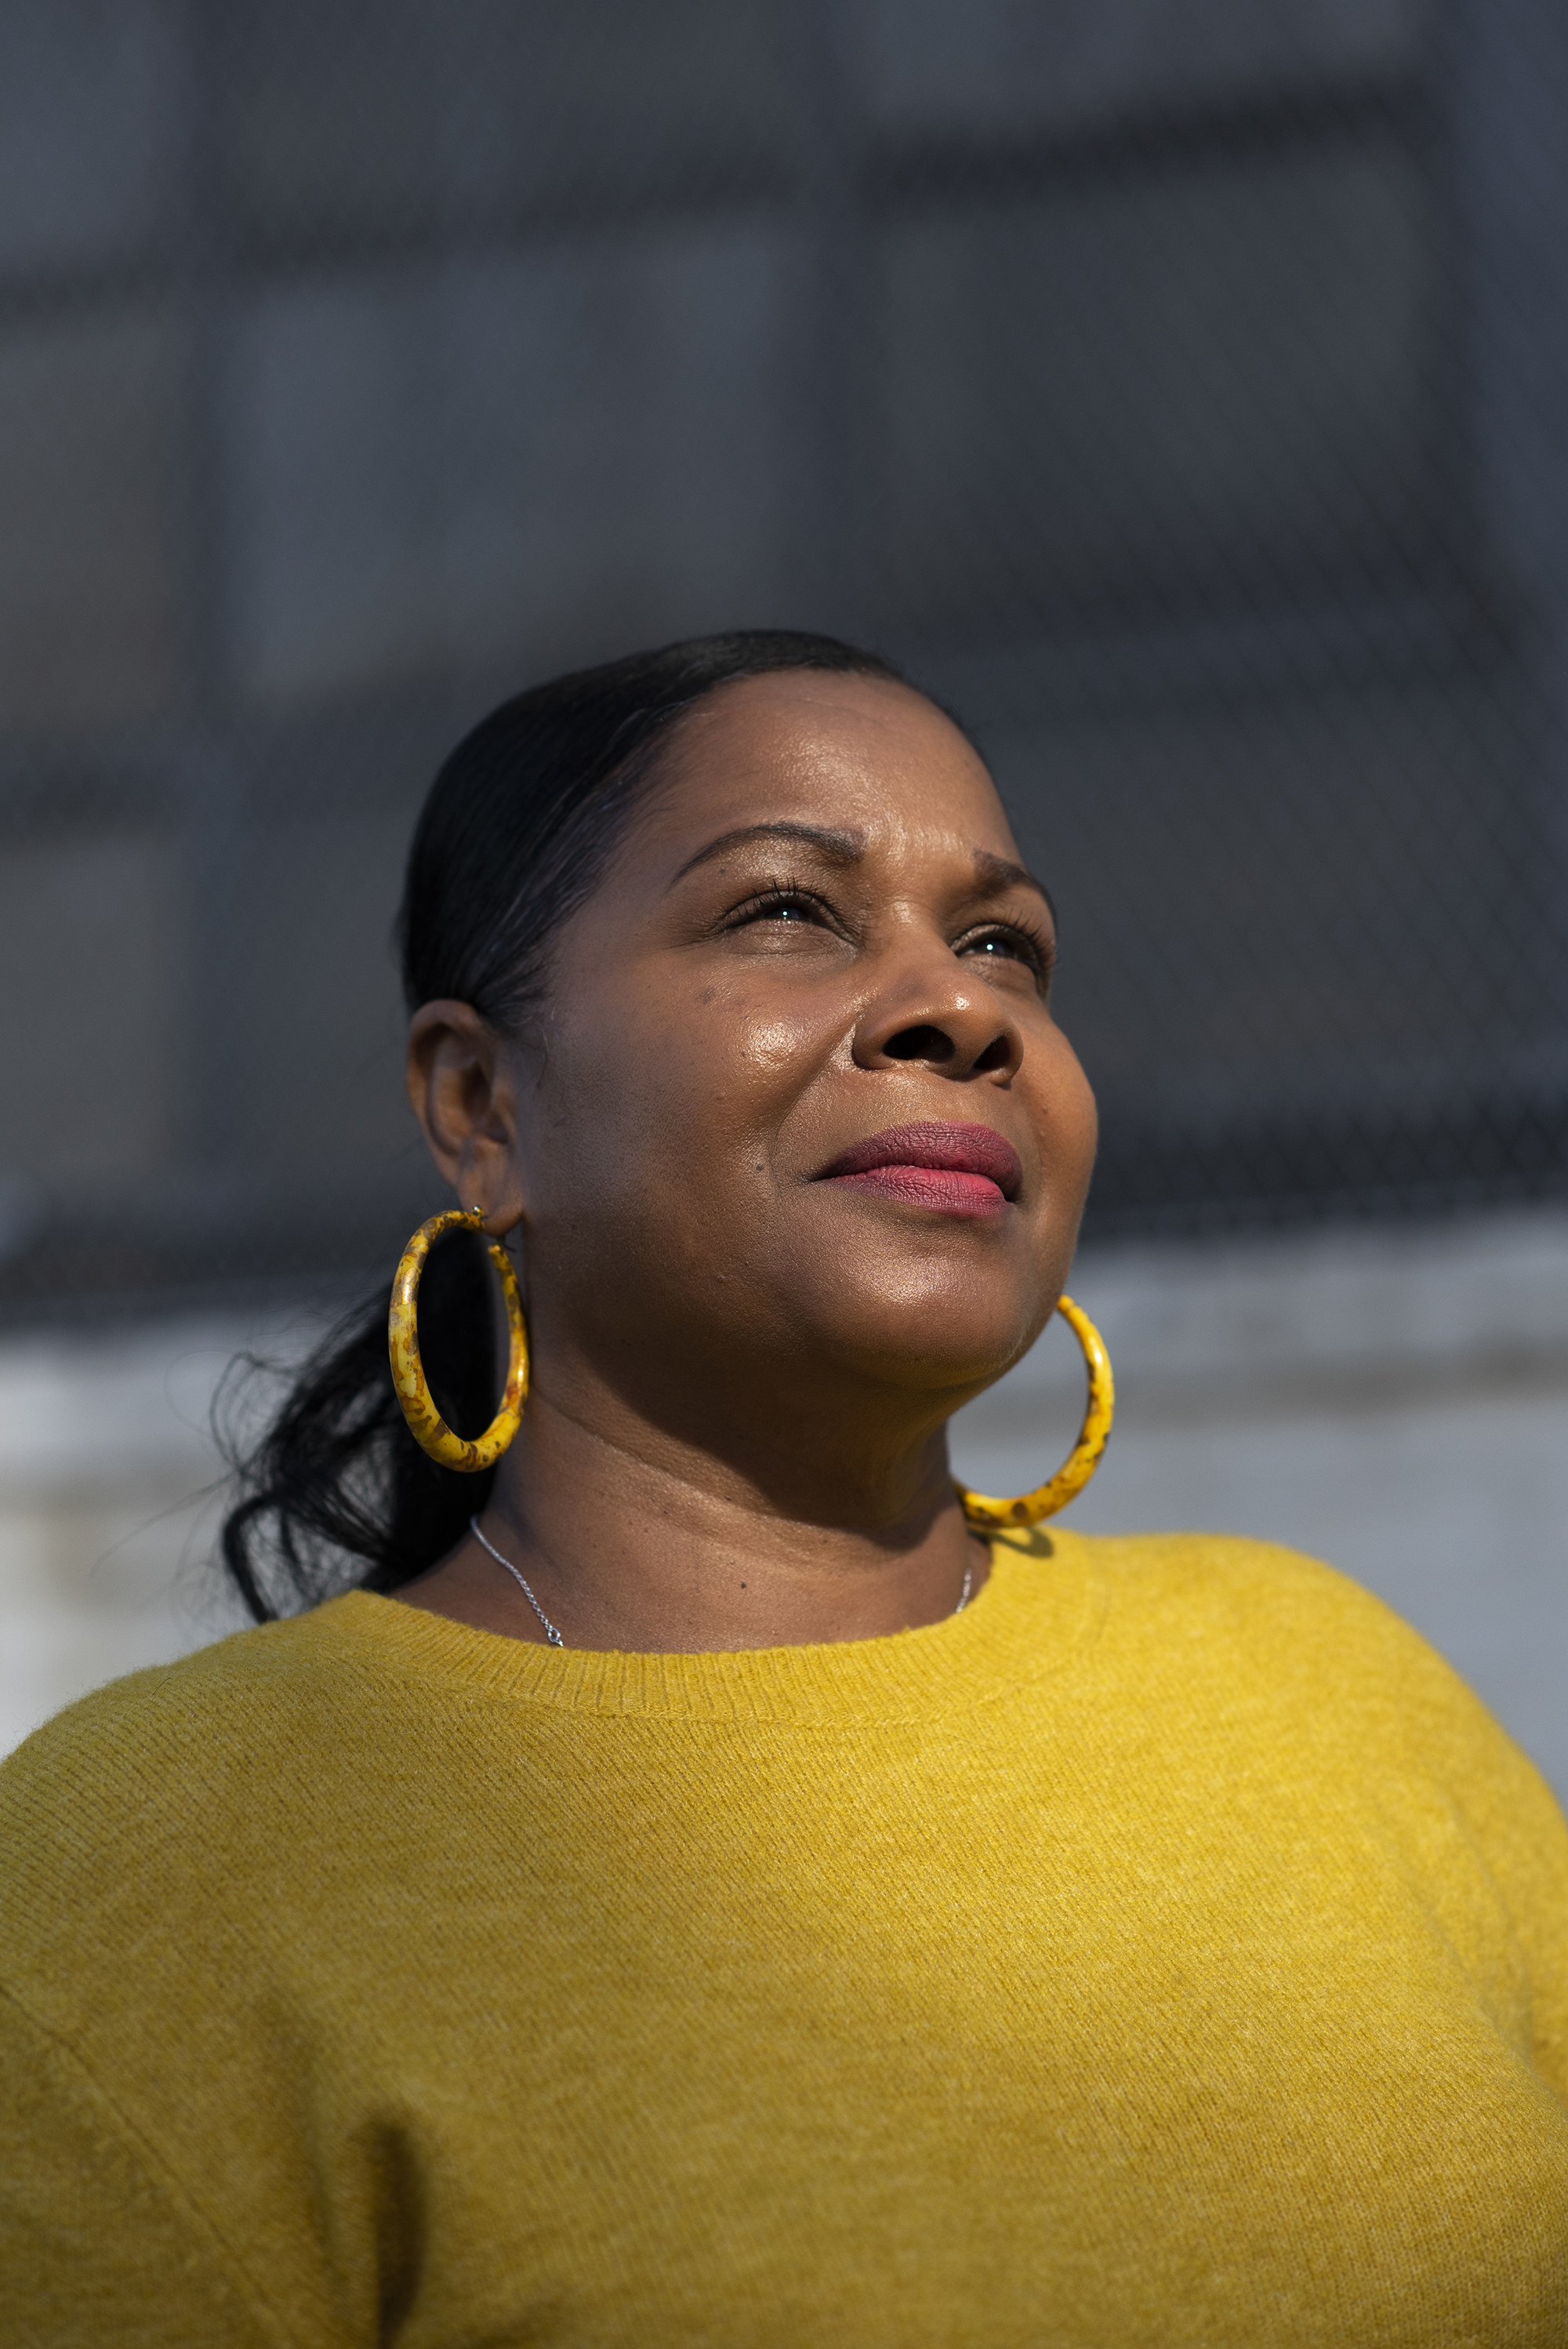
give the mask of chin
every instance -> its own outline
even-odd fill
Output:
[[[1015,1285],[972,1278],[958,1285],[948,1279],[906,1282],[892,1293],[869,1293],[845,1283],[825,1305],[819,1325],[823,1349],[879,1380],[934,1392],[947,1390],[978,1391],[1004,1375],[1031,1346],[1048,1315],[1049,1302],[1037,1295],[1020,1299]]]

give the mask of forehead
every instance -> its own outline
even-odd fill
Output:
[[[686,718],[669,748],[642,830],[645,845],[687,854],[706,838],[734,828],[781,819],[861,831],[869,845],[920,841],[960,843],[1012,857],[1016,850],[991,777],[972,746],[941,712],[912,689],[876,678],[804,671],[761,677],[722,688]]]

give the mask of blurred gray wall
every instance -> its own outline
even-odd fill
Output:
[[[1560,1185],[1568,1159],[1568,778],[1563,753],[1568,605],[1568,14],[1540,0],[0,0],[0,982],[12,1012],[0,1108],[0,1249],[14,1316],[380,1269],[432,1195],[400,1102],[398,1009],[386,941],[411,814],[439,753],[494,698],[554,667],[684,632],[758,622],[830,626],[903,656],[975,722],[1065,916],[1064,1012],[1107,1108],[1096,1212],[1102,1231],[1514,1196]]]

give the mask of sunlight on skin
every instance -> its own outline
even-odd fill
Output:
[[[523,1570],[571,1646],[634,1650],[717,1650],[877,1636],[950,1615],[968,1567],[982,1579],[985,1552],[965,1527],[947,1478],[945,1421],[1016,1361],[1045,1323],[1066,1280],[1093,1157],[1096,1122],[1088,1087],[1047,1005],[1055,924],[1042,888],[1024,872],[989,775],[962,735],[920,695],[879,680],[795,671],[724,687],[684,719],[603,881],[559,935],[549,1002],[534,1031],[500,1038],[463,1004],[425,1005],[411,1026],[409,1093],[441,1174],[513,1246],[525,1274],[535,1370],[528,1414],[498,1475],[484,1531]],[[414,1604],[528,1640],[543,1636],[520,1591],[471,1539],[403,1595]],[[892,1128],[980,1127],[997,1165],[983,1171],[833,1170],[847,1151]]]

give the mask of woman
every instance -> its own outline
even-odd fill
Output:
[[[1568,2316],[1568,1831],[1532,1768],[1415,1636],[1326,1568],[1247,1542],[977,1533],[946,1473],[945,1422],[1027,1350],[1061,1297],[1094,1154],[1091,1095],[1047,1005],[1055,922],[970,743],[885,664],[820,638],[759,634],[683,645],[524,694],[477,729],[439,777],[414,840],[403,918],[412,1105],[459,1208],[511,1245],[525,1279],[533,1383],[511,1443],[479,1474],[435,1464],[403,1424],[460,1454],[494,1408],[486,1319],[441,1250],[418,1305],[457,1433],[444,1436],[401,1322],[397,1395],[387,1366],[384,1298],[291,1399],[226,1538],[255,1614],[326,1601],[98,1694],[39,1733],[5,1771],[5,2283],[17,2342],[187,2344],[1563,2344]]]

